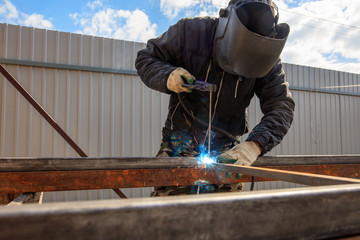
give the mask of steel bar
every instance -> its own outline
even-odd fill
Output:
[[[203,168],[199,166],[196,159],[192,158],[87,158],[58,159],[17,158],[4,158],[0,160],[0,193],[14,193],[23,192],[46,191],[78,190],[93,189],[127,188],[138,187],[167,186],[192,185],[196,181],[200,180],[205,180],[211,183],[225,183],[248,182],[252,179],[247,175],[242,176],[228,171],[215,171],[214,168]],[[340,161],[329,161],[334,164],[294,165],[287,165],[287,163],[292,163],[292,161],[287,162],[283,161],[281,166],[275,166],[271,164],[263,168],[268,168],[310,173],[351,178],[360,178],[360,163],[356,164],[348,164],[345,162],[354,162],[353,159],[348,159],[336,158]],[[256,177],[255,181],[271,181],[269,178]],[[273,160],[268,162],[276,162],[276,156]],[[331,155],[325,159],[332,159]]]
[[[46,120],[63,138],[81,157],[89,157],[85,153],[59,125],[56,122],[41,106],[21,85],[0,63],[0,71],[9,82],[18,90],[20,94],[24,96],[24,97]],[[120,190],[116,189],[113,190],[121,197],[123,198],[127,198],[126,197]]]
[[[353,155],[345,154],[347,155],[292,155],[270,156],[266,156],[260,157],[254,162],[253,166],[273,166],[294,165],[313,165],[336,164],[360,164],[360,155],[351,154]]]
[[[0,172],[0,193],[17,193],[22,192],[80,190],[99,189],[130,188],[161,186],[168,186],[191,185],[200,179],[213,183],[227,183],[250,182],[252,177],[245,175],[241,177],[237,174],[232,174],[224,172],[220,173],[206,171],[206,169],[177,168],[175,169],[140,169],[118,170],[94,170],[72,171],[14,172]],[[332,165],[280,166],[278,167],[295,171],[312,173],[353,178],[358,178],[360,173],[360,164],[342,164]],[[264,181],[270,181],[273,180],[259,177],[255,177],[255,182]]]
[[[242,166],[233,165],[225,164],[213,164],[216,171],[224,171],[249,175],[255,176],[272,179],[301,184],[312,186],[317,186],[330,185],[341,184],[360,183],[360,179],[353,179],[341,177],[328,176],[316,174],[302,173],[298,172],[281,170],[256,167]]]
[[[42,117],[44,117],[51,126],[63,137],[66,142],[70,144],[73,149],[82,157],[87,157],[87,156],[81,149],[71,138],[56,122],[40,105],[26,90],[26,89],[22,87],[18,81],[0,64],[0,71],[9,82],[18,90],[20,94],[24,96],[27,101],[40,113]]]
[[[360,234],[360,185],[356,184],[321,187],[301,188],[272,191],[263,191],[240,193],[214,194],[125,200],[120,201],[116,200],[45,204],[41,205],[1,208],[0,213],[0,239],[138,239],[330,239],[350,236]]]
[[[169,186],[192,185],[200,179],[214,184],[227,183],[237,183],[245,181],[249,181],[249,178],[240,177],[238,174],[220,173],[203,169],[190,169],[180,168],[178,169],[150,169],[116,170],[101,170],[79,171],[58,171],[54,172],[50,171],[40,172],[12,172],[0,173],[0,193],[12,193],[34,191],[42,191],[46,192],[51,191],[79,190],[98,189],[130,188],[139,187]]]
[[[132,157],[128,158],[0,158],[0,172],[4,172],[8,171],[12,172],[17,171],[53,171],[76,170],[89,170],[134,169],[145,169],[172,168],[185,167],[185,168],[198,166],[198,160],[194,158],[168,157],[168,158],[153,157],[149,158],[143,157]]]
[[[198,166],[198,161],[196,158],[186,157],[171,157],[167,158],[151,157],[110,158],[104,157],[102,158],[0,158],[0,172],[11,171],[9,172],[22,171],[53,171],[76,170],[87,170],[136,169],[171,168],[185,167],[186,168]],[[290,156],[260,157],[254,164],[254,166],[272,166],[276,167],[281,166],[319,165],[342,164],[360,164],[360,155],[330,155],[326,156]]]

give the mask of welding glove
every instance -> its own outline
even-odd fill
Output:
[[[191,75],[188,71],[180,67],[179,67],[174,70],[171,73],[168,78],[167,83],[167,88],[171,91],[172,91],[176,93],[185,92],[190,92],[190,90],[186,88],[182,87],[183,86],[181,85],[185,83],[182,77],[183,76],[187,79],[195,79],[195,77]]]
[[[219,155],[218,159],[232,159],[236,160],[235,165],[249,166],[253,164],[252,163],[256,161],[258,156],[261,154],[261,149],[257,143],[252,141],[247,141],[237,145],[231,149]]]

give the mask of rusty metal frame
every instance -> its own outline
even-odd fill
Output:
[[[360,182],[357,178],[360,178],[360,154],[351,156],[310,156],[264,157],[258,159],[255,163],[256,167],[239,167],[231,165],[219,165],[215,164],[207,167],[198,163],[195,158],[77,158],[4,158],[0,159],[0,193],[12,193],[38,191],[55,191],[70,190],[103,189],[163,186],[191,185],[199,179],[214,183],[234,183],[251,181],[251,175],[256,176],[255,181],[267,181],[279,179],[286,181],[311,185],[319,185],[353,183]]]
[[[41,116],[45,118],[46,120],[63,138],[81,157],[88,157],[87,155],[76,143],[56,122],[36,100],[27,92],[25,88],[23,88],[19,82],[8,72],[2,64],[0,64],[0,71],[3,75],[15,88],[41,115]],[[118,189],[113,189],[118,196],[122,198],[127,198],[125,194],[124,194]]]

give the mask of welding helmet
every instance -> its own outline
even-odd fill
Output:
[[[287,23],[277,24],[279,15],[277,6],[270,0],[231,0],[226,9],[221,9],[219,15],[219,20],[214,39],[214,56],[216,61],[222,69],[231,74],[252,78],[259,78],[265,76],[271,69],[279,57],[286,42],[290,29]]]

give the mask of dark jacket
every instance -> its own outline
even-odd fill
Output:
[[[207,128],[195,120],[184,111],[183,107],[179,104],[179,95],[188,110],[195,116],[208,123],[208,111],[209,93],[205,92],[194,91],[178,95],[167,89],[167,80],[171,72],[179,66],[185,69],[198,79],[205,80],[209,65],[210,69],[207,82],[217,84],[218,92],[214,93],[212,99],[213,112],[215,116],[212,125],[228,132],[235,136],[240,136],[247,132],[246,110],[255,92],[260,101],[262,111],[264,115],[261,121],[252,131],[247,140],[258,141],[263,154],[269,151],[281,141],[289,129],[293,119],[293,113],[295,104],[289,91],[280,59],[276,63],[270,72],[264,78],[253,79],[236,76],[225,72],[219,67],[213,59],[213,41],[218,19],[206,17],[207,18],[189,18],[180,20],[177,24],[173,25],[163,34],[158,38],[149,40],[146,48],[138,52],[136,63],[136,68],[142,80],[148,87],[164,93],[171,94],[168,115],[163,132],[163,138],[168,139],[173,137],[174,133],[187,133],[196,139],[194,140],[200,143],[205,137]],[[212,146],[222,145],[232,141],[226,134],[213,130]]]

